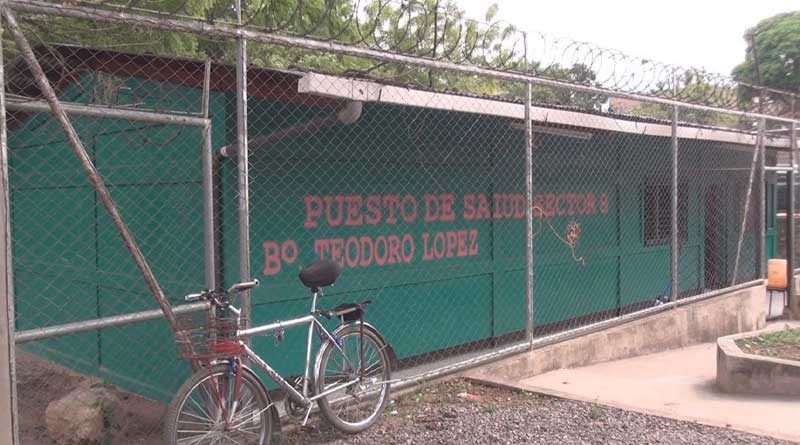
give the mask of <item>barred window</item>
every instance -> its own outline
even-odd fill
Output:
[[[671,235],[671,185],[667,183],[648,183],[643,187],[642,198],[642,232],[645,246],[665,245],[670,243]],[[688,197],[685,184],[680,184],[679,188],[678,201],[678,225],[679,243],[685,241],[687,235]]]

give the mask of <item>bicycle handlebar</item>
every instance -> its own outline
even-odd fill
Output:
[[[202,292],[200,293],[188,294],[184,296],[184,300],[187,302],[195,302],[200,300],[204,298],[206,294],[206,292]]]
[[[229,295],[233,293],[237,293],[257,287],[260,283],[258,279],[251,280],[253,281],[237,283],[231,286],[225,293],[225,295]],[[208,290],[201,291],[203,292],[185,295],[183,299],[187,302],[193,302],[210,298],[215,295],[219,296],[220,292],[216,292]]]
[[[236,292],[239,292],[251,289],[257,287],[260,283],[258,279],[253,280],[248,282],[243,282],[235,284],[230,287],[227,292],[229,294]]]

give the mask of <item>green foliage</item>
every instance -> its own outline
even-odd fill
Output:
[[[532,94],[533,102],[538,102],[552,104],[576,106],[582,108],[599,110],[601,105],[606,101],[606,97],[596,93],[577,92],[572,90],[543,87],[534,87]],[[539,68],[538,64],[534,65],[533,72],[542,77],[557,80],[565,80],[573,83],[591,85],[595,83],[596,77],[596,73],[584,64],[577,63],[568,69],[559,65],[549,66],[543,69]]]
[[[800,10],[777,15],[760,21],[756,26],[747,30],[744,37],[748,45],[746,56],[743,62],[734,68],[733,75],[735,79],[752,84],[762,84],[772,88],[796,92],[800,92]],[[745,87],[740,89],[739,93],[744,100],[751,100],[758,95],[753,89]]]
[[[415,0],[400,2],[381,0],[246,0],[242,16],[245,25],[269,31],[305,35],[427,58],[489,66],[520,71],[529,66],[537,73],[545,77],[590,85],[595,83],[595,73],[585,65],[540,67],[535,63],[525,63],[522,34],[514,26],[497,22],[498,5],[488,6],[485,16],[486,24],[468,19],[454,0]],[[236,54],[235,41],[177,32],[148,30],[144,27],[114,25],[78,19],[47,16],[27,16],[22,23],[33,45],[62,44],[177,57],[208,58],[221,63],[234,63]],[[248,61],[253,66],[307,70],[360,77],[377,77],[401,84],[418,85],[443,90],[522,98],[523,86],[496,80],[399,64],[391,64],[319,51],[310,51],[249,42]],[[236,22],[232,0],[131,0],[128,6],[197,18],[208,21]],[[534,101],[598,109],[606,99],[599,95],[536,87]]]
[[[783,329],[761,334],[761,335],[736,340],[736,343],[742,351],[746,353],[797,361],[800,361],[800,328],[793,327],[787,324]]]
[[[757,55],[761,79],[765,85],[775,88],[795,91],[800,89],[800,11],[795,11],[774,16],[761,21],[753,28],[747,30],[745,36],[748,46],[745,61],[736,67],[733,72],[736,78],[745,81],[754,83],[759,80],[754,55]],[[755,54],[752,48],[755,43]]]
[[[783,329],[768,333],[762,334],[758,336],[737,340],[737,345],[746,348],[770,350],[779,348],[785,346],[800,346],[800,328],[791,329],[788,325]]]
[[[31,45],[63,44],[110,49],[138,53],[168,54],[179,57],[192,57],[198,55],[198,39],[194,36],[181,33],[156,31],[145,28],[92,22],[79,19],[41,15],[33,16],[21,15],[19,20]],[[216,3],[226,0],[164,0],[157,2],[158,9],[166,13],[203,16],[216,7]],[[13,48],[13,44],[6,40],[3,48]]]
[[[593,421],[598,421],[605,417],[606,412],[606,408],[604,406],[597,403],[592,403],[589,408],[589,413],[588,411],[589,418]]]
[[[665,92],[669,92],[668,96],[688,102],[704,105],[717,106],[726,104],[731,107],[735,106],[737,101],[736,92],[733,88],[710,83],[705,80],[704,73],[689,69],[683,72],[676,80],[675,85],[669,85],[663,82],[658,83],[652,94],[660,97]],[[736,126],[739,122],[738,118],[733,115],[711,111],[685,108],[681,110],[679,118],[680,121],[703,125],[726,126]],[[668,120],[672,118],[672,106],[650,102],[642,102],[631,110],[633,114]]]

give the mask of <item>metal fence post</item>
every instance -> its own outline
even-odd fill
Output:
[[[236,78],[237,152],[238,192],[239,265],[239,277],[242,282],[252,280],[250,262],[249,209],[249,160],[247,118],[247,43],[245,35],[238,35],[237,41]],[[245,321],[245,325],[250,326],[251,314],[250,290],[241,293],[241,304],[242,316]],[[236,0],[235,5],[237,17],[237,23],[241,28],[242,22],[242,0]]]
[[[671,140],[672,146],[671,185],[671,248],[670,281],[671,285],[670,290],[670,300],[675,302],[678,298],[678,263],[679,259],[678,206],[678,152],[679,148],[678,141],[677,129],[679,114],[679,107],[674,105],[672,116]]]
[[[526,244],[526,273],[525,278],[526,290],[525,294],[526,318],[526,337],[530,343],[531,347],[533,346],[533,318],[534,314],[533,295],[534,278],[533,229],[533,168],[532,151],[533,149],[531,113],[532,89],[532,82],[526,82],[526,94],[524,118],[525,118],[525,151],[526,203],[526,230],[525,234]]]
[[[14,298],[10,224],[10,206],[8,168],[8,160],[5,99],[5,79],[2,42],[0,42],[0,231],[0,260],[2,272],[0,279],[0,443],[18,444],[17,397],[15,371],[15,350],[14,333],[15,329]],[[0,31],[2,31],[2,18],[0,18]]]
[[[797,123],[791,123],[790,146],[790,166],[787,183],[789,202],[787,209],[788,234],[787,239],[787,250],[788,286],[787,290],[789,301],[789,310],[792,318],[796,320],[800,320],[800,301],[798,298],[794,275],[796,248],[796,232],[795,209],[796,198],[795,183],[795,167],[797,160]]]
[[[744,236],[746,230],[747,220],[749,213],[754,180],[760,153],[762,150],[763,126],[763,119],[759,119],[759,130],[756,137],[756,142],[753,153],[749,174],[748,187],[746,193],[739,234],[737,242],[736,254],[734,260],[734,264],[733,273],[731,279],[731,285],[735,285],[737,279],[741,253]]]
[[[766,182],[765,168],[766,148],[765,137],[766,123],[764,118],[760,118],[758,126],[759,156],[759,162],[758,166],[759,170],[758,194],[757,223],[758,230],[757,233],[757,250],[758,260],[757,264],[758,270],[757,277],[762,278],[766,278],[766,251],[765,253],[766,244],[765,240],[766,236],[765,218],[766,212],[765,180]]]
[[[212,133],[212,125],[209,119],[202,128],[203,143],[201,149],[203,202],[204,236],[204,264],[205,284],[207,289],[215,289],[217,285],[216,259],[217,255],[216,242],[216,232],[214,210],[213,158]],[[202,107],[202,112],[205,119],[209,118],[210,85],[211,65],[210,60],[205,61]]]

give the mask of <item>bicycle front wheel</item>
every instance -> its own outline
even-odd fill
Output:
[[[207,369],[201,369],[191,376],[178,391],[168,409],[165,419],[164,436],[166,443],[171,445],[182,444],[193,445],[210,444],[268,445],[271,439],[272,425],[271,407],[269,397],[257,377],[249,369],[239,368],[240,379],[237,386],[237,374],[233,372],[230,365],[220,364]]]
[[[320,398],[318,404],[322,415],[336,428],[344,432],[353,434],[366,430],[377,420],[387,402],[390,385],[390,362],[387,346],[372,329],[365,327],[363,331],[363,342],[359,324],[352,324],[343,328],[338,334],[338,344],[330,341],[325,342],[319,352],[315,376],[315,386],[316,394],[330,393]]]

